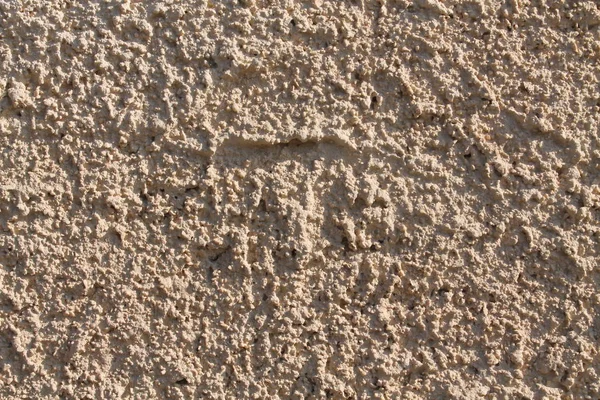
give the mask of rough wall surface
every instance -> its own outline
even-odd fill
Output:
[[[187,2],[121,1],[2,1],[0,8],[0,398],[113,399],[324,399],[600,399],[600,5],[595,1],[521,0],[191,1]]]

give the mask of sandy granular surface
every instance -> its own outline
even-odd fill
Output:
[[[600,6],[594,1],[518,0],[260,1],[119,2],[3,1],[0,5],[0,393],[1,399],[485,399],[600,399]]]

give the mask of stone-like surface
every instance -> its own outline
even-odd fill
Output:
[[[600,399],[600,241],[600,9],[595,1],[518,0],[504,1],[263,1],[259,0],[166,2],[136,1],[73,2],[57,1],[0,1],[0,392],[2,399],[33,398],[89,399],[150,398],[183,399],[309,398]]]

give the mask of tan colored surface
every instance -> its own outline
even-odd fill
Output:
[[[479,1],[189,1],[186,6],[147,2],[0,1],[0,398],[113,399],[127,398],[216,399],[388,398],[393,399],[600,399],[600,241],[600,9],[593,1]]]

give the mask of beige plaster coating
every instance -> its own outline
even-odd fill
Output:
[[[18,1],[0,0],[0,399],[600,399],[600,135],[600,6],[595,1],[515,0],[198,1]]]

